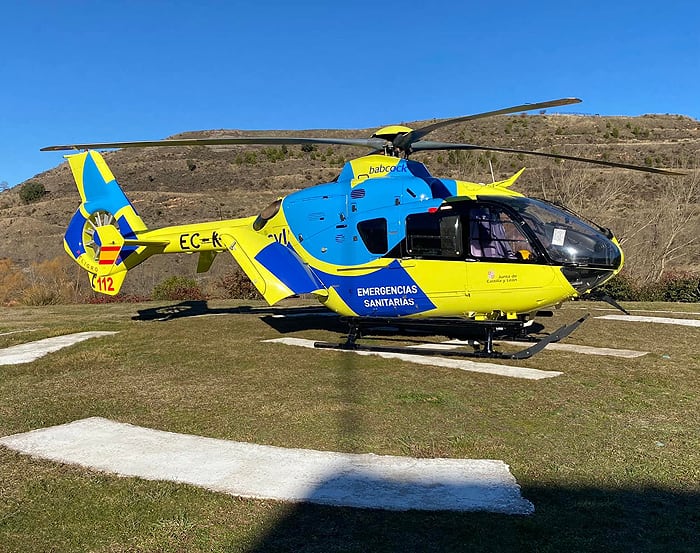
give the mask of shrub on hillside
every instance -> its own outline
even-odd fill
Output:
[[[0,305],[8,305],[18,302],[21,298],[24,291],[28,287],[28,282],[26,277],[20,268],[13,262],[9,259],[0,259]]]
[[[269,148],[265,148],[261,151],[267,160],[274,163],[278,161],[284,160],[288,155],[288,151],[287,147],[283,145],[282,147],[278,148],[273,147]]]
[[[20,199],[26,204],[28,204],[37,201],[43,197],[47,192],[43,184],[33,181],[29,181],[21,186],[19,193]]]
[[[616,275],[603,285],[595,291],[596,292],[610,297],[618,301],[635,301],[636,291],[636,283],[625,273],[623,272]]]
[[[700,273],[680,272],[669,273],[665,275],[661,282],[663,290],[663,300],[677,302],[700,302]]]
[[[67,303],[66,299],[60,290],[55,289],[41,285],[34,285],[25,290],[21,298],[21,303],[30,306],[38,306],[55,305]]]
[[[171,276],[162,281],[153,288],[152,297],[155,300],[202,300],[206,299],[205,295],[195,279],[179,276]]]
[[[236,268],[225,275],[217,282],[217,287],[223,290],[224,297],[234,299],[261,299],[260,294],[250,280],[240,268]]]
[[[26,305],[49,305],[71,303],[81,300],[81,283],[86,282],[81,277],[81,270],[65,256],[60,256],[55,258],[41,262],[32,263],[29,268],[25,270],[28,285],[23,291],[20,301]]]
[[[27,305],[49,305],[75,302],[80,300],[81,288],[79,277],[79,269],[64,256],[60,256],[50,260],[32,263],[29,267],[22,269],[9,259],[0,259],[0,304],[8,304],[21,303]]]
[[[678,271],[680,272],[667,273],[660,281],[642,284],[636,282],[624,272],[617,275],[597,290],[618,301],[650,301],[687,302],[687,303],[700,302],[700,275],[696,273]]]

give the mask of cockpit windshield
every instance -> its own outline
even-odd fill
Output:
[[[617,269],[621,263],[621,250],[604,234],[603,229],[599,229],[585,222],[573,214],[546,202],[530,198],[518,197],[510,197],[498,199],[516,211],[523,223],[532,231],[546,251],[551,260],[556,263]]]

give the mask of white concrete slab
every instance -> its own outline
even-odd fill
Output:
[[[145,428],[94,417],[61,425],[0,438],[1,445],[29,455],[121,475],[186,483],[237,496],[298,502],[302,501],[329,505],[394,510],[415,510],[484,511],[512,514],[531,514],[535,507],[521,496],[518,484],[503,461],[460,459],[425,459],[367,454],[354,454],[283,448],[179,434]]]
[[[26,329],[24,330],[18,330],[0,333],[0,336],[4,336],[21,333],[30,332],[36,331],[36,329]]]
[[[684,319],[661,317],[626,315],[606,315],[597,317],[595,319],[601,319],[625,321],[636,322],[643,322],[678,325],[696,327],[700,327],[700,319]]]
[[[509,377],[536,380],[555,377],[564,373],[556,371],[546,371],[532,368],[503,365],[487,362],[479,362],[463,359],[445,358],[437,356],[420,355],[386,352],[379,352],[356,350],[328,349],[322,351],[336,351],[365,356],[372,355],[388,359],[398,359],[417,364],[457,369],[472,372],[477,372]],[[264,341],[272,343],[278,343],[314,349],[314,341],[305,339],[286,337]]]
[[[553,351],[561,351],[579,353],[587,355],[592,355],[609,356],[623,358],[637,358],[648,354],[650,352],[623,349],[605,348],[565,343],[550,343],[544,348]],[[512,341],[499,341],[498,343],[524,347],[527,345],[522,342]]]
[[[700,315],[700,312],[688,311],[661,310],[646,309],[627,309],[628,312],[633,313],[662,313],[666,314],[689,315]],[[586,310],[597,311],[608,311],[619,312],[619,310],[615,308],[599,308],[593,307],[591,308],[586,308]]]
[[[409,349],[414,349],[419,350],[423,349],[434,350],[453,350],[458,349],[462,347],[471,347],[470,343],[466,341],[452,340],[439,343],[428,343],[408,346]]]
[[[33,361],[50,353],[92,338],[116,334],[116,332],[104,331],[91,331],[53,337],[0,349],[0,365],[6,365],[26,363]]]
[[[557,351],[563,351],[594,355],[611,356],[625,358],[636,358],[648,354],[649,352],[622,349],[604,348],[572,344],[552,343],[545,346],[545,349]],[[432,345],[430,344],[411,346],[411,348],[420,349],[442,349],[451,350],[470,345],[469,341],[455,340],[450,340],[441,343]],[[509,341],[499,340],[495,343],[518,347],[524,349],[528,344],[527,342]]]

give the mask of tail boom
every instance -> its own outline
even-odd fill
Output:
[[[268,303],[273,304],[284,298],[301,293],[313,293],[327,297],[327,290],[308,266],[288,244],[278,242],[274,235],[254,230],[255,216],[230,220],[181,225],[149,230],[123,192],[100,154],[93,150],[67,156],[82,200],[66,231],[64,243],[65,252],[88,273],[93,291],[115,296],[120,290],[128,271],[155,254],[166,253],[199,253],[198,272],[207,271],[219,252],[228,250]]]

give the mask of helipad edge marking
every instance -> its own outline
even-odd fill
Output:
[[[550,350],[571,352],[592,355],[608,356],[631,359],[646,355],[650,352],[624,349],[604,348],[591,346],[563,343],[550,343],[545,348]],[[499,343],[522,346],[524,342],[508,341],[499,341]]]
[[[0,445],[34,456],[127,476],[186,483],[237,496],[289,501],[302,501],[329,505],[392,510],[465,511],[484,511],[511,514],[532,514],[534,506],[521,496],[519,486],[504,461],[460,459],[420,459],[404,457],[341,453],[265,446],[155,430],[94,417],[61,425],[0,438]]]
[[[556,371],[546,371],[523,367],[518,367],[485,362],[478,362],[460,359],[450,359],[437,356],[431,356],[386,352],[380,352],[356,350],[330,349],[332,351],[337,351],[362,355],[373,355],[389,359],[398,359],[422,365],[437,366],[473,372],[477,372],[509,377],[536,380],[558,376],[564,373]],[[314,341],[300,338],[277,338],[264,341],[272,343],[279,343],[314,349]],[[325,347],[323,351],[329,351]]]
[[[671,324],[695,327],[700,327],[700,320],[696,319],[682,319],[663,317],[640,316],[626,315],[603,315],[595,318],[598,319],[617,320],[635,322],[646,322],[666,324]]]
[[[4,332],[0,333],[0,336],[4,336],[21,333],[32,332],[36,331],[38,329],[22,329],[24,330],[19,330]]]
[[[644,356],[650,352],[623,349],[603,348],[581,345],[561,343],[551,343],[544,347],[546,349],[579,353],[593,355],[610,356],[624,358],[634,358]],[[469,346],[471,342],[456,339],[443,342],[439,344],[425,344],[410,347],[416,349],[422,349],[424,348],[453,350],[463,346]],[[526,342],[498,340],[497,344],[503,344],[522,347],[528,343]]]
[[[108,331],[91,331],[53,337],[17,345],[0,349],[0,365],[6,365],[26,363],[33,361],[50,353],[92,338],[116,334],[116,332]]]

